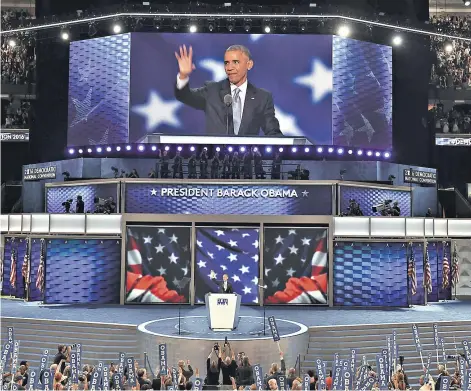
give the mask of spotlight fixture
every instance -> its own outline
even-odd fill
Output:
[[[229,152],[233,152],[233,147],[229,146],[228,149]]]
[[[385,152],[384,155],[385,158],[388,158],[392,155],[388,152]]]
[[[248,32],[251,30],[252,24],[251,20],[249,19],[245,19],[243,25],[244,25],[244,29],[247,33]]]
[[[470,6],[471,4],[471,0],[463,0],[465,6]]]
[[[381,153],[380,152],[376,152],[375,155],[376,157],[380,157],[381,155]]]
[[[75,152],[76,151],[72,148],[71,148],[68,150],[69,154],[74,154]]]
[[[14,47],[16,46],[16,41],[13,39],[11,39],[8,41],[8,45],[13,48]]]
[[[139,145],[138,148],[138,149],[140,152],[144,151],[144,146],[143,145]]]
[[[334,148],[330,147],[328,149],[328,153],[332,153],[334,150]]]
[[[310,152],[310,148],[309,147],[305,147],[304,151],[306,152],[304,153],[309,153]]]
[[[247,151],[246,150],[246,149],[243,145],[241,148],[240,146],[240,151],[243,152]]]
[[[113,33],[118,34],[122,32],[122,28],[123,29],[121,24],[117,22],[115,22],[112,27],[112,29]]]
[[[214,19],[210,19],[209,21],[208,19],[207,26],[208,29],[211,33],[215,28],[215,21]]]
[[[89,37],[92,37],[96,35],[97,34],[97,30],[95,24],[91,23],[90,22],[89,27],[88,33]]]
[[[88,153],[91,153],[92,151],[91,147],[90,149],[89,147],[87,150]]]
[[[173,19],[172,22],[172,26],[173,30],[178,30],[180,26],[180,20],[178,19]]]
[[[265,148],[265,150],[267,153],[271,153],[272,151],[272,147],[268,146]]]
[[[346,36],[347,38],[350,34],[350,28],[346,25],[341,25],[338,30],[338,35],[345,38]]]
[[[157,148],[154,144],[151,148],[152,151],[156,151],[157,149]]]
[[[283,152],[284,148],[283,150],[283,147],[281,147],[278,149],[280,153]]]
[[[101,153],[102,152],[102,148],[101,147],[97,147],[96,150],[96,152]]]
[[[194,152],[195,151],[195,147],[193,146],[191,146],[190,149],[191,152]]]
[[[129,145],[127,145],[126,148],[127,151],[130,151],[131,150],[131,146]]]
[[[302,32],[306,31],[307,27],[307,20],[300,20],[299,23],[299,31]]]
[[[178,149],[176,150],[181,152],[183,148],[181,147],[183,146],[179,146],[176,148]]]
[[[117,152],[121,151],[121,147],[119,146],[117,146],[116,149],[116,151],[119,151]]]
[[[292,147],[291,151],[294,153],[298,152],[297,151],[297,147]]]
[[[394,46],[400,46],[402,44],[403,40],[401,36],[397,35],[395,37],[394,35],[392,42]]]
[[[367,154],[367,156],[372,156],[373,152],[372,151],[368,151]]]
[[[83,154],[83,149],[79,149],[78,152],[79,154]]]
[[[107,152],[111,152],[111,150],[112,150],[110,146],[109,145],[106,149]]]
[[[357,155],[362,156],[363,155],[363,151],[362,150],[358,150],[357,153]]]
[[[229,19],[226,26],[228,31],[231,32],[233,31],[235,27],[235,23],[234,20],[230,19]]]
[[[269,33],[271,32],[271,27],[268,25],[267,24],[264,28],[264,32],[268,34]]]
[[[322,153],[323,152],[323,148],[322,147],[318,147],[317,150],[318,153]]]
[[[161,26],[162,23],[161,18],[155,18],[153,22],[153,27],[155,30],[159,30]]]
[[[190,21],[189,30],[190,33],[195,33],[199,30],[198,29],[196,21]]]
[[[138,31],[142,30],[143,26],[142,20],[139,18],[135,21],[134,30],[134,31]]]
[[[444,45],[446,46],[444,47],[446,52],[449,53],[451,53],[453,51],[453,47],[452,43],[448,42]]]
[[[283,32],[287,32],[289,29],[289,21],[287,19],[283,19],[281,23],[281,31]]]
[[[216,152],[220,152],[221,148],[220,147],[216,147],[215,151],[216,149]]]
[[[167,147],[166,145],[164,149],[166,150],[164,151],[169,151],[170,149],[171,148],[167,145]]]
[[[70,39],[70,35],[68,31],[66,30],[62,30],[60,34],[61,39],[65,41],[68,41]]]
[[[343,154],[344,153],[344,149],[342,148],[338,148],[337,151],[338,154]]]
[[[253,151],[256,152],[258,151],[258,147],[253,147]]]
[[[351,149],[349,149],[347,153],[350,155],[354,154],[353,153],[353,150]]]
[[[270,21],[271,20],[264,20],[262,21],[263,31],[266,33],[270,33],[272,30],[272,25]]]

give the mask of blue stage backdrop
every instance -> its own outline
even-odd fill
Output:
[[[11,296],[19,298],[24,298],[24,280],[21,273],[24,257],[26,250],[26,240],[23,238],[17,238],[5,237],[4,254],[3,280],[2,291],[3,296]],[[11,263],[12,251],[14,251],[16,255],[16,272],[15,285],[14,288],[10,282],[11,270]]]
[[[442,285],[443,265],[443,242],[429,242],[428,245],[429,260],[430,264],[432,280],[432,292],[427,294],[427,302],[437,302],[440,300],[451,300],[451,288],[449,287],[444,290]],[[447,257],[449,262],[449,266],[451,270],[451,265],[450,246],[447,246]],[[449,274],[449,283],[451,286],[451,277]]]
[[[334,249],[334,304],[338,306],[369,306],[402,307],[407,306],[407,264],[406,243],[392,243],[336,242]]]
[[[413,246],[414,255],[414,259],[416,267],[416,275],[417,287],[416,294],[411,296],[411,305],[425,305],[425,293],[423,285],[424,270],[423,255],[423,247],[422,243],[414,243]]]
[[[392,145],[392,47],[335,36],[333,36],[333,104],[332,108],[333,128],[333,144],[370,148],[390,149]]]
[[[68,125],[68,146],[128,142],[128,134],[130,73],[131,49],[131,34],[121,34],[80,41],[75,41],[70,44],[69,82]]]
[[[40,262],[41,248],[41,243],[43,243],[43,246],[46,246],[47,240],[42,241],[38,238],[31,238],[31,249],[30,254],[31,258],[30,275],[29,298],[30,301],[42,301],[45,295],[36,287],[36,283],[37,279],[39,266]]]
[[[248,304],[259,304],[259,230],[255,228],[232,228],[213,226],[215,227],[197,227],[196,232],[195,289],[195,302],[203,304],[206,292],[219,292],[219,287],[211,278],[211,271],[215,271],[215,280],[221,282],[223,274],[227,274],[235,292],[241,295],[241,303]]]
[[[387,200],[397,201],[401,211],[401,216],[411,216],[411,192],[407,191],[373,188],[350,186],[344,186],[340,185],[340,211],[343,212],[347,211],[350,199],[355,199],[360,205],[362,211],[365,216],[377,216],[381,214],[372,212],[372,206],[380,204]]]
[[[270,184],[265,185],[234,184],[206,184],[190,183],[186,184],[130,183],[125,183],[125,213],[186,214],[226,214],[245,215],[249,214],[264,215],[330,215],[332,211],[332,185],[284,185]]]
[[[103,184],[95,184],[71,186],[58,186],[46,188],[46,213],[65,213],[65,209],[62,205],[67,199],[72,199],[73,203],[71,208],[72,212],[75,212],[76,202],[77,195],[81,195],[85,205],[85,212],[89,211],[94,212],[94,197],[105,198],[113,197],[114,201],[117,202],[118,190],[118,183],[111,183]]]
[[[224,52],[230,45],[239,44],[248,46],[254,60],[254,66],[249,75],[250,82],[273,93],[276,115],[283,133],[288,136],[306,136],[312,143],[349,145],[390,149],[392,141],[392,51],[390,47],[326,35],[214,34],[131,33],[71,43],[70,56],[68,145],[76,145],[138,142],[149,134],[205,134],[204,114],[186,106],[175,99],[174,90],[178,68],[174,53],[183,44],[193,46],[196,69],[191,76],[190,86],[200,87],[207,81],[219,81],[226,78],[223,63]],[[273,53],[281,52],[288,58],[296,59],[290,62],[273,61]]]
[[[126,280],[126,303],[189,303],[190,298],[191,274],[191,227],[173,226],[127,226]]]
[[[327,304],[328,296],[328,261],[327,238],[327,229],[323,227],[311,227],[307,228],[293,227],[270,227],[265,229],[264,236],[264,269],[263,284],[268,286],[265,292],[265,304]]]
[[[48,240],[47,247],[45,281],[45,303],[50,304],[118,304],[120,295],[121,271],[121,244],[119,240],[113,239],[61,239]]]

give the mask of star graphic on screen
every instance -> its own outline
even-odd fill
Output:
[[[233,247],[237,247],[237,241],[230,240],[229,243],[230,246]]]
[[[207,267],[206,266],[206,262],[205,262],[201,260],[197,263],[197,264],[199,268]]]
[[[297,254],[299,249],[297,248],[293,245],[293,246],[287,248],[290,250],[290,254]]]
[[[170,257],[168,257],[170,261],[170,263],[176,263],[174,264],[178,263],[176,262],[179,258],[180,257],[176,257],[173,252]]]
[[[259,255],[255,254],[257,255],[255,255],[250,258],[254,259],[254,262],[258,262],[259,260]]]
[[[144,244],[148,243],[151,244],[153,238],[149,236],[145,237],[143,237],[144,243]]]
[[[202,246],[203,248],[203,246],[202,242],[197,240],[197,246],[201,248]]]
[[[301,76],[300,76],[295,79],[295,83],[306,87],[311,88],[312,100],[314,104],[320,101],[328,94],[332,92],[333,87],[333,83],[332,70],[325,66],[321,60],[315,59],[312,63],[311,73]]]
[[[346,121],[344,121],[344,124],[342,132],[340,132],[341,137],[342,136],[345,137],[345,138],[347,145],[350,145],[354,135],[354,130],[352,126]]]
[[[244,287],[243,291],[245,295],[246,294],[250,294],[251,292],[251,288],[247,287]]]
[[[104,132],[100,140],[96,141],[94,139],[88,138],[89,144],[92,145],[99,145],[108,144],[109,134],[110,129],[108,127]]]
[[[157,270],[161,276],[166,274],[166,269],[161,266],[158,270],[157,268]]]
[[[158,234],[159,233],[165,234],[165,229],[163,228],[159,228],[158,230]]]
[[[233,275],[232,278],[234,282],[235,282],[239,281],[240,283],[240,279],[239,276],[235,275]]]
[[[222,270],[225,271],[227,270],[227,267],[224,265],[220,265]]]
[[[265,34],[250,34],[250,40],[253,42],[255,42],[261,39],[264,35]]]
[[[269,268],[265,268],[265,277],[268,277],[268,273],[272,270]]]
[[[216,247],[218,250],[219,251],[223,250],[224,248],[224,247],[220,245],[216,245]]]
[[[275,106],[275,116],[278,120],[280,125],[280,129],[285,136],[301,136],[305,133],[297,126],[297,120],[296,116],[288,113],[283,112],[278,106]]]
[[[370,71],[366,76],[371,78],[375,80],[377,82],[378,86],[381,86],[380,83],[373,72],[374,71]]]
[[[272,287],[278,287],[280,283],[277,277],[274,281],[271,281]]]
[[[165,247],[160,244],[159,245],[155,247],[156,251],[156,253],[163,253],[163,251]]]
[[[215,230],[217,231],[213,231],[217,234],[218,238],[220,236],[226,235],[224,233],[224,231],[220,230]]]
[[[291,268],[286,271],[287,275],[289,275],[291,278],[293,275],[296,271],[297,270],[294,270]]]
[[[182,272],[183,271],[185,277],[188,273],[188,267],[181,268]]]
[[[243,233],[242,236],[242,238],[248,237],[251,235],[248,233]]]
[[[155,91],[151,91],[147,103],[140,105],[135,105],[132,109],[132,111],[146,118],[146,130],[151,131],[157,129],[160,125],[164,124],[179,128],[181,124],[175,112],[183,105],[181,102],[175,100],[167,101],[163,100]]]
[[[243,265],[239,270],[240,270],[242,274],[249,273],[249,267],[247,267]]]
[[[288,232],[288,235],[296,235],[296,230],[292,229],[291,228]]]
[[[199,66],[203,68],[212,73],[212,81],[218,82],[227,78],[226,73],[224,67],[224,63],[221,61],[217,61],[213,59],[209,58],[205,58],[207,59],[204,59],[199,62]]]
[[[87,121],[89,116],[97,106],[93,107],[91,103],[92,93],[92,88],[90,88],[85,98],[82,100],[72,97],[72,102],[75,107],[76,114],[74,119],[70,125],[71,128],[82,121]]]
[[[302,238],[301,241],[302,241],[302,245],[307,245],[309,246],[310,245],[310,241],[313,239],[309,239],[305,237],[306,238]]]
[[[227,257],[230,261],[231,262],[235,261],[237,260],[237,256],[236,254],[232,254],[232,253]]]
[[[362,120],[363,118],[364,125],[356,130],[356,132],[365,132],[367,136],[369,142],[371,142],[373,136],[375,132],[375,131],[371,124],[366,117],[362,114],[361,113]]]
[[[280,244],[279,243],[283,244],[284,238],[283,238],[279,235],[276,239],[275,237],[276,244]]]
[[[79,66],[77,69],[78,70],[79,78],[78,83],[81,84],[89,81],[89,76],[91,72],[91,59],[88,59],[87,65],[82,67]]]
[[[383,107],[380,108],[374,111],[376,112],[384,115],[386,119],[388,124],[390,124],[392,117],[392,99],[389,99],[383,98]]]
[[[157,194],[157,190],[155,190],[154,187],[151,191],[151,196],[156,196]]]
[[[171,242],[177,243],[178,241],[178,237],[174,236],[176,235],[174,233],[171,238],[170,236],[170,243],[173,243]]]
[[[214,259],[214,254],[209,252],[207,253],[210,258],[213,259]]]
[[[257,240],[255,240],[254,243],[251,244],[256,248],[260,247],[259,246],[259,241]]]
[[[309,193],[307,190],[305,190],[301,193],[303,196],[304,197],[308,197]]]
[[[251,281],[254,285],[258,285],[259,279],[256,277],[254,277]]]

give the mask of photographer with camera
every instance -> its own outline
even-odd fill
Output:
[[[236,378],[236,373],[238,366],[235,360],[235,352],[231,348],[226,336],[223,348],[220,354],[221,362],[221,370],[223,379],[222,382],[223,385],[232,385],[232,381],[231,378]]]
[[[62,203],[62,207],[63,205],[65,209],[65,213],[70,213],[71,205],[73,203],[73,199],[69,199],[65,201]]]
[[[70,346],[62,345],[58,345],[58,352],[55,356],[54,359],[53,364],[60,365],[58,364],[62,363],[60,367],[60,368],[57,369],[62,373],[64,372],[66,364],[66,362],[70,362],[70,354],[72,347]]]
[[[207,359],[207,371],[206,380],[205,384],[209,386],[215,386],[219,385],[219,376],[220,372],[221,364],[220,350],[219,343],[216,342],[213,347]]]
[[[84,209],[85,205],[81,195],[77,195],[76,202],[76,213],[84,213]]]

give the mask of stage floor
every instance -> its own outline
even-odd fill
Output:
[[[336,308],[297,306],[286,306],[266,307],[266,317],[272,315],[278,318],[300,323],[309,327],[314,326],[376,324],[411,322],[429,322],[463,320],[469,321],[471,317],[471,302],[452,301],[443,303],[436,303],[425,306],[416,306],[412,308],[382,309]],[[18,300],[3,298],[0,301],[0,311],[1,317],[10,317],[61,320],[96,322],[135,325],[154,320],[165,318],[178,317],[178,305],[130,305],[124,306],[114,305],[46,305],[36,302],[28,303]],[[181,316],[187,317],[194,316],[206,316],[205,306],[181,306]],[[263,308],[251,306],[249,307],[241,307],[240,316],[263,317]]]

